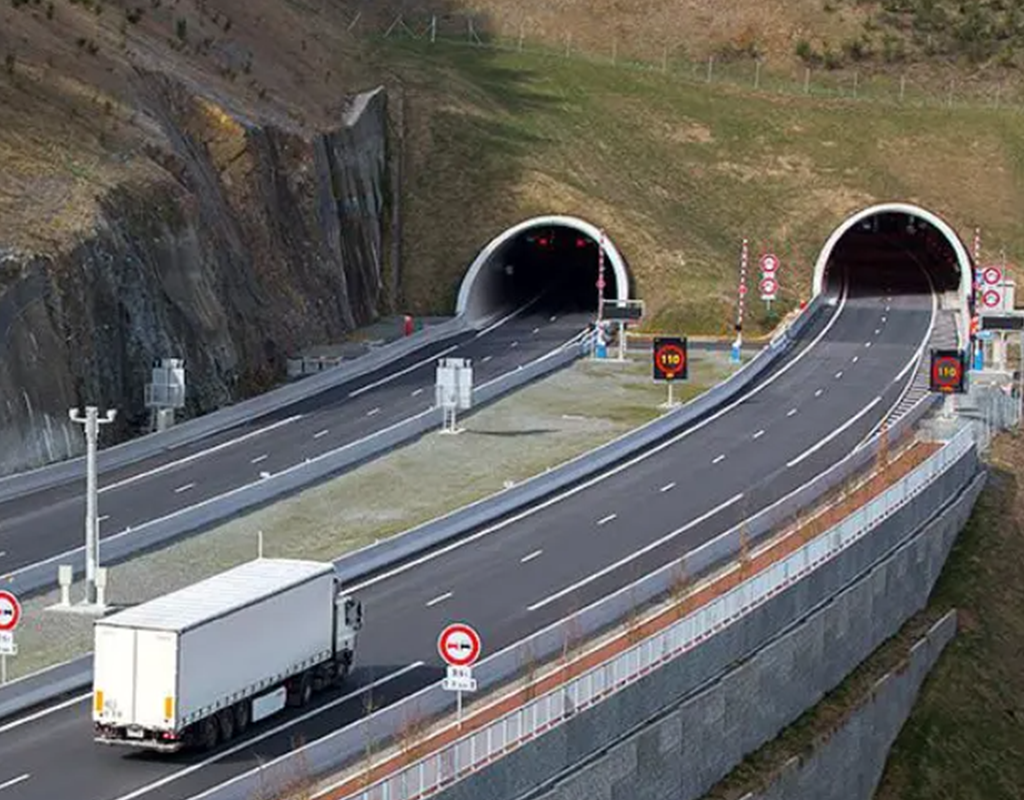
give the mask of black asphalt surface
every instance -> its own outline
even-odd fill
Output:
[[[913,374],[905,368],[926,336],[933,313],[931,297],[924,292],[886,295],[876,297],[852,295],[808,330],[787,361],[749,395],[653,450],[518,516],[509,519],[419,563],[414,562],[352,589],[364,601],[367,621],[357,658],[361,666],[347,691],[419,661],[426,664],[373,691],[375,708],[438,678],[442,668],[434,647],[439,630],[452,619],[472,622],[482,634],[486,656],[705,542],[842,458],[883,418]],[[295,711],[267,721],[253,736],[286,726],[255,744],[251,739],[229,745],[212,755],[163,758],[93,745],[88,701],[84,700],[8,730],[0,724],[0,800],[116,800],[188,798],[287,750],[297,736],[308,742],[361,716],[365,696],[344,700],[340,693],[318,700],[324,710],[305,720]]]
[[[586,314],[557,315],[524,313],[481,335],[471,333],[429,346],[389,366],[242,425],[99,476],[99,508],[101,537],[117,534],[260,479],[262,472],[275,473],[383,429],[429,408],[433,404],[436,361],[441,355],[473,359],[474,383],[478,386],[555,349],[586,326]],[[85,480],[12,499],[0,506],[0,569],[9,572],[80,547],[84,543]]]

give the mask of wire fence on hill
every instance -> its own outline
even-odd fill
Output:
[[[909,66],[901,75],[893,64],[883,71],[875,67],[832,69],[808,66],[794,71],[792,65],[776,65],[748,53],[732,53],[699,61],[687,58],[680,48],[653,44],[622,43],[614,36],[603,38],[599,44],[574,38],[572,31],[556,32],[506,24],[490,30],[480,16],[452,13],[441,15],[398,14],[386,22],[370,21],[357,14],[348,29],[388,40],[416,41],[429,44],[481,48],[566,59],[574,59],[645,72],[658,72],[696,84],[716,84],[764,93],[885,103],[903,107],[965,108],[1024,112],[1024,86],[1019,82],[948,77],[936,70],[929,72],[919,65]]]

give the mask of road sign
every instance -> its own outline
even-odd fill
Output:
[[[773,253],[767,253],[761,257],[760,264],[762,272],[766,274],[772,274],[776,272],[779,266],[779,260]]]
[[[476,679],[472,677],[472,667],[448,666],[446,676],[443,680],[442,688],[448,691],[469,692],[473,692],[477,690],[477,683]]]
[[[1001,292],[996,289],[988,288],[982,294],[982,305],[987,308],[995,308],[1001,305],[1002,301],[1002,297]]]
[[[930,387],[932,392],[951,393],[964,393],[965,358],[963,351],[953,350],[933,350],[931,354]]]
[[[653,341],[653,376],[655,381],[671,381],[679,379],[688,379],[687,337],[656,337]]]
[[[984,267],[981,271],[982,282],[986,285],[991,286],[997,285],[1003,280],[1003,274],[1001,268],[998,266],[993,265]]]
[[[15,596],[11,592],[4,590],[0,590],[0,631],[12,631],[17,627],[21,614],[21,607],[19,602]]]
[[[9,631],[0,631],[0,655],[5,656],[16,656],[18,651],[18,647],[14,640],[13,632]]]
[[[468,667],[477,661],[481,652],[481,640],[477,632],[469,625],[462,623],[456,623],[448,626],[443,630],[438,640],[438,649],[441,656],[449,666],[458,667]]]
[[[773,277],[765,276],[760,283],[760,288],[762,299],[774,299],[778,289],[778,281]]]
[[[986,315],[981,317],[981,325],[984,330],[1024,330],[1024,315],[1014,315]]]

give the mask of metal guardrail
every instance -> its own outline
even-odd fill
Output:
[[[437,325],[429,326],[414,334],[374,349],[349,363],[181,423],[165,431],[153,433],[98,451],[97,464],[100,473],[144,459],[166,450],[188,444],[215,433],[241,424],[250,419],[264,416],[385,366],[416,351],[474,329],[464,318],[457,317]],[[0,502],[85,477],[84,456],[0,479]]]
[[[975,445],[973,430],[968,427],[897,483],[840,522],[763,571],[634,646],[446,746],[350,796],[356,800],[418,800],[504,756],[522,744],[559,725],[585,709],[632,684],[651,671],[697,647],[737,619],[749,613],[844,551],[913,499]]]

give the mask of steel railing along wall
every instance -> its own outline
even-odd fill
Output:
[[[966,428],[896,484],[839,523],[768,568],[661,631],[598,666],[464,736],[449,745],[350,796],[359,800],[418,800],[483,767],[628,685],[665,663],[698,646],[731,623],[798,581],[872,531],[879,523],[912,500],[975,444],[972,429]]]

